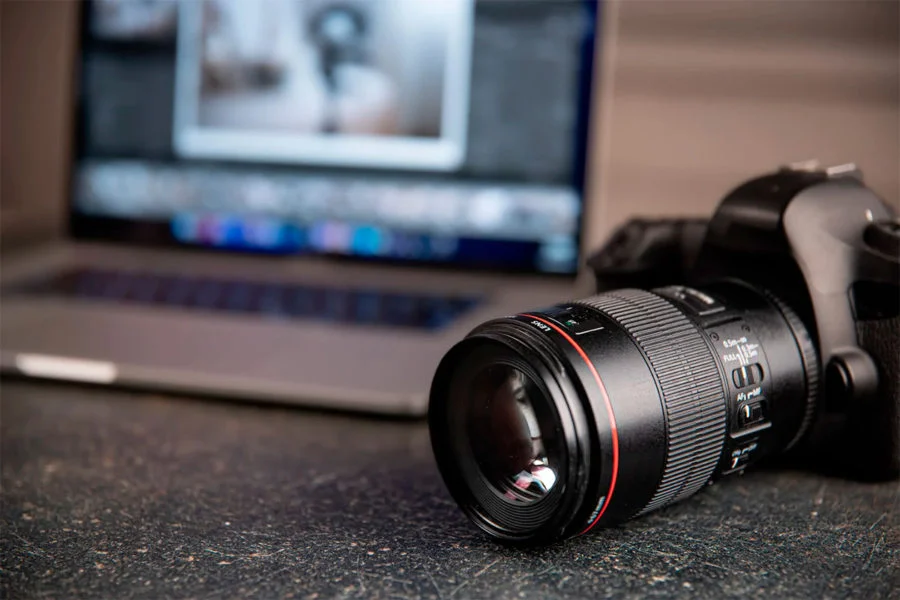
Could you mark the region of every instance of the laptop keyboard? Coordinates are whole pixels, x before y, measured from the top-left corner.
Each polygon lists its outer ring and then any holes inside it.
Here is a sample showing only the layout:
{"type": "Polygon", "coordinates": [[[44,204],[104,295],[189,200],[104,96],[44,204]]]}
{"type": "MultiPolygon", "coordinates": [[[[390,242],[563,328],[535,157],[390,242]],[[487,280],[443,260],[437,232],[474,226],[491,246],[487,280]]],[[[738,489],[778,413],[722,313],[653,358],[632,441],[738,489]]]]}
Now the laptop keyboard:
{"type": "Polygon", "coordinates": [[[248,280],[229,280],[206,277],[155,274],[121,270],[87,269],[73,269],[56,274],[48,279],[23,286],[16,291],[30,294],[71,297],[87,301],[106,302],[253,315],[277,319],[309,319],[345,323],[426,329],[434,330],[445,326],[476,305],[480,299],[470,296],[446,296],[391,292],[382,290],[264,282],[248,280]]]}

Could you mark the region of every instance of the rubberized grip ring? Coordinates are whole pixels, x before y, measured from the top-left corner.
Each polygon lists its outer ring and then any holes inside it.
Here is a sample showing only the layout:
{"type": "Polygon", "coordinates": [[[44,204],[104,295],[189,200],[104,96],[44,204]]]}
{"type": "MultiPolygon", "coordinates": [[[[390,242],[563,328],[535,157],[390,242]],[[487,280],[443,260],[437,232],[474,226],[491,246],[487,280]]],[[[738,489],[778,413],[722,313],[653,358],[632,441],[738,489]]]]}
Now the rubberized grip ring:
{"type": "Polygon", "coordinates": [[[692,495],[707,483],[720,459],[726,435],[726,391],[715,357],[697,326],[669,301],[653,293],[634,289],[623,289],[580,300],[576,303],[604,313],[626,330],[641,350],[654,374],[661,393],[666,422],[667,448],[665,465],[657,490],[646,506],[636,513],[643,514],[692,495]]]}

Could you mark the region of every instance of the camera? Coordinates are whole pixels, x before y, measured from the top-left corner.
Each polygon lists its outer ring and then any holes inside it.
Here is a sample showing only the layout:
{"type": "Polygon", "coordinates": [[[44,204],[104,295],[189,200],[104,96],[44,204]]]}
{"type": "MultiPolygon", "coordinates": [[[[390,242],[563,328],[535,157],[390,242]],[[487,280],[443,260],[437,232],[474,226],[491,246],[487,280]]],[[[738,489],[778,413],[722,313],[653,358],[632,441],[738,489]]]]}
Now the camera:
{"type": "Polygon", "coordinates": [[[743,183],[723,199],[710,220],[635,221],[620,229],[589,263],[596,273],[600,294],[483,323],[450,350],[438,366],[430,392],[429,425],[437,465],[452,496],[476,526],[500,540],[541,544],[617,524],[685,499],[717,480],[763,462],[781,461],[866,480],[897,478],[900,470],[900,225],[890,208],[865,186],[854,165],[826,168],[807,161],[743,183]]]}

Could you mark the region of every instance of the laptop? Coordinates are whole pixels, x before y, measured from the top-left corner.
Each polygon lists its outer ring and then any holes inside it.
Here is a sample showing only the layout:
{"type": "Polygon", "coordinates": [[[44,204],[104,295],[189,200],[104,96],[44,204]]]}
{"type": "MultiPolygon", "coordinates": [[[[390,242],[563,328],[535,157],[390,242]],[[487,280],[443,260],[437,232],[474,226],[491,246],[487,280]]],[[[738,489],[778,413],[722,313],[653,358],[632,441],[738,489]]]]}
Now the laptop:
{"type": "Polygon", "coordinates": [[[531,0],[527,2],[383,0],[204,0],[97,0],[82,7],[68,240],[3,259],[0,368],[8,375],[400,415],[425,415],[431,376],[444,351],[486,319],[564,300],[590,290],[577,288],[598,15],[597,3],[572,0],[531,0]]]}

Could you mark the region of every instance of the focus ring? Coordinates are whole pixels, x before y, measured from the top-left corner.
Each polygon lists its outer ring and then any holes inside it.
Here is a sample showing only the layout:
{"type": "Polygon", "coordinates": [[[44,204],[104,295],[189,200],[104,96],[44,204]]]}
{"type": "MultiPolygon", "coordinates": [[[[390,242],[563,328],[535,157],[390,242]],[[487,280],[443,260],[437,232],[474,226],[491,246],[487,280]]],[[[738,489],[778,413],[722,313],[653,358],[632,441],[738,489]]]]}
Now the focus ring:
{"type": "Polygon", "coordinates": [[[726,433],[726,403],[723,383],[715,358],[697,327],[680,311],[662,297],[641,290],[625,289],[577,301],[583,305],[601,311],[625,329],[643,352],[656,377],[662,393],[667,433],[667,449],[665,467],[657,490],[646,506],[636,514],[643,514],[694,494],[706,484],[720,459],[726,433]]]}

